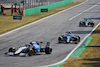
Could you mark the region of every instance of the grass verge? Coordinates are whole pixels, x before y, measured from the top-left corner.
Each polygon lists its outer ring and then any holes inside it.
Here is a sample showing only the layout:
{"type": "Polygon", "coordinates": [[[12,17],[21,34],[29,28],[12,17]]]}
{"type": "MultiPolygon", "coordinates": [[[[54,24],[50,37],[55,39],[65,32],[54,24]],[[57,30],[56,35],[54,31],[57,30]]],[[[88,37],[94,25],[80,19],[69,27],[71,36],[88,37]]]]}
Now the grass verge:
{"type": "Polygon", "coordinates": [[[93,38],[91,42],[89,44],[85,50],[82,54],[80,58],[71,58],[71,57],[66,61],[67,62],[60,67],[100,67],[100,51],[99,53],[100,49],[100,24],[99,26],[91,35],[93,38]]]}
{"type": "MultiPolygon", "coordinates": [[[[22,18],[24,19],[20,20],[13,20],[13,16],[10,16],[10,14],[8,14],[5,16],[0,16],[0,34],[4,33],[11,30],[19,27],[27,24],[40,19],[42,18],[53,14],[63,10],[69,8],[78,4],[82,2],[74,2],[74,3],[67,5],[54,9],[50,10],[47,12],[39,13],[28,16],[22,18]]],[[[6,11],[5,10],[5,12],[6,12],[6,11]]]]}

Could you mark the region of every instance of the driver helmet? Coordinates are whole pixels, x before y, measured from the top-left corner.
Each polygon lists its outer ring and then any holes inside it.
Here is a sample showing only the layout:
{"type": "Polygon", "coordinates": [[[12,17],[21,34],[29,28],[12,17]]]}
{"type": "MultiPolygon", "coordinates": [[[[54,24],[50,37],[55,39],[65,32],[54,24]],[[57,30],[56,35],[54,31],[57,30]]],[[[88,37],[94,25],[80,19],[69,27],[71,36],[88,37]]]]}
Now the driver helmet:
{"type": "Polygon", "coordinates": [[[12,47],[12,49],[15,49],[15,47],[12,47]]]}
{"type": "Polygon", "coordinates": [[[84,19],[86,22],[88,18],[84,18],[84,19]]]}
{"type": "Polygon", "coordinates": [[[37,42],[30,42],[31,45],[35,44],[37,42]]]}
{"type": "Polygon", "coordinates": [[[71,34],[71,32],[68,32],[68,34],[71,34]]]}

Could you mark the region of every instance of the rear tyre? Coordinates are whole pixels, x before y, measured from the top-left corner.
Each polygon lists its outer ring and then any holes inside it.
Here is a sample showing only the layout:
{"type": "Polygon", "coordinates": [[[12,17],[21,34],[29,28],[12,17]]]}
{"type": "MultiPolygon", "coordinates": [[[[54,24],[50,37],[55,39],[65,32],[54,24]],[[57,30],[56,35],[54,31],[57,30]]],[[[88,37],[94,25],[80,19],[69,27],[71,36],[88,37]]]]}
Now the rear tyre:
{"type": "Polygon", "coordinates": [[[81,37],[77,36],[78,42],[80,42],[80,38],[81,37]]]}
{"type": "Polygon", "coordinates": [[[77,37],[73,39],[75,40],[73,40],[75,43],[76,45],[78,42],[78,38],[77,37]]]}
{"type": "Polygon", "coordinates": [[[47,54],[51,54],[52,52],[52,48],[48,47],[45,48],[45,53],[47,54]]]}
{"type": "Polygon", "coordinates": [[[77,42],[76,40],[75,44],[79,43],[77,42]]]}
{"type": "Polygon", "coordinates": [[[91,27],[94,27],[94,23],[91,23],[91,27]]]}

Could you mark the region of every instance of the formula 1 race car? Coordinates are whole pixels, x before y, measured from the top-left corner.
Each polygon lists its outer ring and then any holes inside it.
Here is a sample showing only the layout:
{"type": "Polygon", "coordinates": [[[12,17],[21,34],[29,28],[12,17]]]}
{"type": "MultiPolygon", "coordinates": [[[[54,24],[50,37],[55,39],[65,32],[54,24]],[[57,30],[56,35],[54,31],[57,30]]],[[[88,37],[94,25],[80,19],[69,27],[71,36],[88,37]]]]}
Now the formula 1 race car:
{"type": "Polygon", "coordinates": [[[72,34],[72,32],[66,32],[66,36],[62,35],[60,36],[62,37],[58,37],[58,43],[73,43],[73,41],[76,45],[79,41],[80,43],[80,37],[72,34]]]}
{"type": "Polygon", "coordinates": [[[12,56],[30,56],[42,53],[43,52],[45,52],[45,54],[51,54],[52,53],[52,49],[50,45],[50,42],[40,42],[34,41],[36,42],[30,42],[30,44],[26,44],[25,46],[21,47],[16,50],[14,47],[9,48],[8,52],[4,53],[7,55],[12,56]]]}
{"type": "Polygon", "coordinates": [[[89,27],[93,27],[94,25],[94,21],[91,21],[91,19],[85,18],[84,17],[84,21],[80,21],[79,23],[79,27],[84,26],[89,27]]]}

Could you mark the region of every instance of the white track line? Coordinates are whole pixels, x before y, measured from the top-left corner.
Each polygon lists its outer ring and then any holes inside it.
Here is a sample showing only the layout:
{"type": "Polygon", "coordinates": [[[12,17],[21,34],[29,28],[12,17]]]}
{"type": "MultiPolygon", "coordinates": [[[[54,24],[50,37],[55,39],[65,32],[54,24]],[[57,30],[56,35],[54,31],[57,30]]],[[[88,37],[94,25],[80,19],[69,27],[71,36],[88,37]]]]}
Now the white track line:
{"type": "Polygon", "coordinates": [[[34,24],[41,21],[54,16],[61,13],[71,9],[81,5],[87,2],[89,0],[86,0],[86,1],[82,3],[72,7],[61,11],[52,15],[45,17],[39,20],[33,22],[29,24],[23,26],[15,29],[11,31],[6,32],[6,33],[0,35],[0,37],[1,37],[14,32],[26,27],[34,24]]]}
{"type": "Polygon", "coordinates": [[[69,19],[70,20],[74,19],[75,18],[89,10],[97,6],[100,2],[98,3],[95,5],[94,5],[86,10],[85,10],[82,12],[76,15],[69,19]]]}

